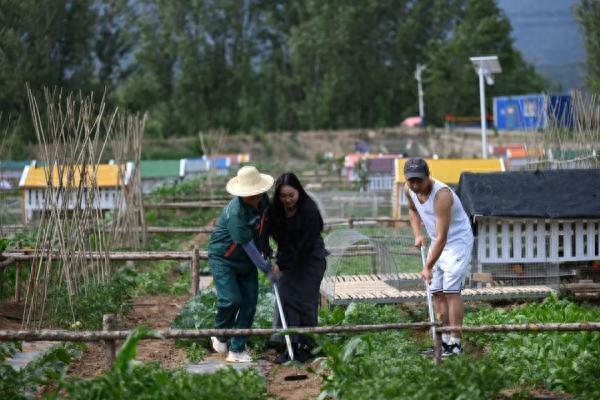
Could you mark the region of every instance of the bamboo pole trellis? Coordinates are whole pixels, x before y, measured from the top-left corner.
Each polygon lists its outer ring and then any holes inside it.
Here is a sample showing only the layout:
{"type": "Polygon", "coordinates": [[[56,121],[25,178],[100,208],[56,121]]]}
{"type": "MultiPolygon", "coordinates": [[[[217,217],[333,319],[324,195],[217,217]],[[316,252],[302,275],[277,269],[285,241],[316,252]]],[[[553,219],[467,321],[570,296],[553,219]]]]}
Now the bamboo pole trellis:
{"type": "Polygon", "coordinates": [[[148,114],[141,116],[119,113],[115,122],[116,135],[111,144],[113,149],[115,163],[118,167],[119,182],[121,186],[116,201],[118,205],[115,209],[112,222],[111,243],[111,248],[125,246],[137,249],[141,245],[146,243],[146,221],[143,200],[140,167],[143,133],[148,114]]]}
{"type": "Polygon", "coordinates": [[[45,109],[41,110],[36,97],[28,85],[27,93],[33,124],[41,153],[38,158],[41,162],[45,174],[44,203],[35,249],[36,257],[32,266],[25,298],[24,325],[30,326],[36,323],[39,328],[44,315],[55,312],[58,305],[47,305],[47,299],[50,293],[66,289],[72,314],[73,298],[92,284],[107,282],[110,278],[110,265],[107,258],[99,258],[90,262],[80,256],[90,251],[102,253],[107,250],[105,236],[102,230],[102,213],[99,207],[100,198],[97,179],[98,166],[111,133],[116,112],[107,114],[104,96],[97,101],[92,94],[88,96],[71,94],[64,95],[62,91],[45,89],[43,99],[45,109]],[[57,271],[51,266],[58,261],[60,267],[57,271]],[[48,251],[52,248],[58,248],[58,254],[48,251]],[[104,127],[101,122],[106,117],[107,122],[104,127]]]}

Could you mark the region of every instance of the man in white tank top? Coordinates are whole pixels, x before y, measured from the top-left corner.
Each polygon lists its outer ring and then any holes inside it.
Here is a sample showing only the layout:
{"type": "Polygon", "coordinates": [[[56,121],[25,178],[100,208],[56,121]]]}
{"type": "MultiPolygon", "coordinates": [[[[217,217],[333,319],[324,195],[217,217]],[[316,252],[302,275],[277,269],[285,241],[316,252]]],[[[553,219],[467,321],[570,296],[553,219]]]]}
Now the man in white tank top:
{"type": "MultiPolygon", "coordinates": [[[[431,242],[427,258],[421,274],[422,279],[429,284],[433,296],[436,315],[443,325],[463,326],[464,307],[461,295],[465,279],[470,269],[470,263],[473,244],[473,234],[469,220],[458,197],[447,185],[430,177],[429,168],[424,159],[412,158],[405,163],[404,173],[407,184],[405,189],[408,200],[409,219],[415,238],[415,247],[425,246],[425,240],[421,233],[421,222],[424,225],[431,242]]],[[[443,356],[457,355],[462,353],[459,331],[449,335],[444,333],[442,338],[444,351],[443,356]]]]}

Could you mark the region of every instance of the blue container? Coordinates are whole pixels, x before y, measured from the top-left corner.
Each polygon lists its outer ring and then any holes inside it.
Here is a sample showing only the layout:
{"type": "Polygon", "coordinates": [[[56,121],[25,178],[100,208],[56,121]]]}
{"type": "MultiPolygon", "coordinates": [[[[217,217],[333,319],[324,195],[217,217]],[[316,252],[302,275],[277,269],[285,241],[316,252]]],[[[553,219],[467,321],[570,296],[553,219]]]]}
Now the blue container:
{"type": "Polygon", "coordinates": [[[216,169],[228,169],[230,165],[230,161],[228,157],[220,157],[212,160],[213,166],[216,169]]]}
{"type": "Polygon", "coordinates": [[[530,130],[543,129],[549,126],[556,127],[569,128],[573,128],[573,116],[572,99],[570,95],[557,95],[529,94],[527,95],[494,97],[493,106],[494,110],[494,124],[497,129],[502,130],[530,130]]]}

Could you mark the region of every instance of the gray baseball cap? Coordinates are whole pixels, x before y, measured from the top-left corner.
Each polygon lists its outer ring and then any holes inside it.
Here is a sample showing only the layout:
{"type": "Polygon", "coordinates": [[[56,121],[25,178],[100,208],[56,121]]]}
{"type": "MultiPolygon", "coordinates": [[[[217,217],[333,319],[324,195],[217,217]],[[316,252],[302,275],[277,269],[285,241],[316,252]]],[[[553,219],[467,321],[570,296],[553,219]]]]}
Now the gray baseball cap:
{"type": "Polygon", "coordinates": [[[411,158],[407,160],[404,166],[404,174],[406,181],[414,178],[424,179],[429,176],[429,168],[427,164],[424,159],[420,158],[411,158]]]}

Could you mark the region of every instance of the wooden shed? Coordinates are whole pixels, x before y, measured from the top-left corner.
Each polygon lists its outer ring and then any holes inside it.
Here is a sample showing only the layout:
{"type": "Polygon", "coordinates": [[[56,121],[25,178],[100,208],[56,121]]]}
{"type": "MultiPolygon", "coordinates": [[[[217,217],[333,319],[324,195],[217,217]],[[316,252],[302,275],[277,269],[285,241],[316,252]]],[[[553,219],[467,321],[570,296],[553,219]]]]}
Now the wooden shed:
{"type": "Polygon", "coordinates": [[[557,283],[560,276],[576,274],[574,270],[559,269],[560,265],[567,263],[591,263],[600,259],[600,169],[526,171],[484,174],[466,173],[462,175],[458,188],[458,194],[465,209],[472,221],[476,237],[475,266],[478,273],[491,273],[494,280],[506,279],[515,282],[519,280],[536,278],[557,283]]]}
{"type": "MultiPolygon", "coordinates": [[[[78,206],[85,207],[84,198],[80,196],[78,201],[74,193],[67,201],[63,199],[60,191],[56,191],[56,198],[47,198],[49,177],[52,176],[52,184],[54,188],[65,187],[81,187],[86,190],[92,188],[95,184],[98,188],[99,197],[94,200],[95,207],[101,210],[109,210],[118,207],[119,196],[117,196],[122,187],[119,177],[119,169],[118,165],[100,164],[95,171],[92,166],[86,167],[86,172],[82,171],[82,166],[76,166],[61,168],[54,166],[50,171],[50,167],[44,166],[37,167],[25,166],[18,186],[22,191],[22,205],[24,222],[28,223],[32,218],[34,214],[55,205],[61,207],[65,205],[67,209],[73,209],[78,206]],[[64,171],[61,183],[59,177],[59,170],[64,171]],[[83,176],[88,177],[82,185],[81,180],[83,176]]],[[[131,173],[131,165],[127,164],[124,180],[126,185],[131,173]]]]}

